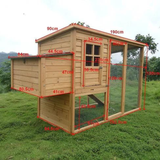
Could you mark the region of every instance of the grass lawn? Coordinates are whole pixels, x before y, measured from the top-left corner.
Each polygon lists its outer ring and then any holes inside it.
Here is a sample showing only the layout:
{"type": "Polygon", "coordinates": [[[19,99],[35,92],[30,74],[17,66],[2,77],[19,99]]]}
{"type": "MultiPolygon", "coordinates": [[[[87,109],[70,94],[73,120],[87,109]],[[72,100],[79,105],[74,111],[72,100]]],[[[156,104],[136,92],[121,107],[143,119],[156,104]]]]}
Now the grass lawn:
{"type": "Polygon", "coordinates": [[[122,121],[127,121],[127,124],[111,124],[107,123],[83,132],[72,136],[61,130],[55,131],[45,131],[44,127],[52,127],[49,124],[37,118],[37,98],[33,96],[24,93],[13,91],[8,93],[0,94],[0,160],[17,160],[31,160],[29,159],[38,160],[54,160],[66,160],[64,159],[73,160],[77,159],[83,160],[87,159],[88,160],[120,160],[127,159],[134,160],[138,159],[151,160],[156,160],[160,159],[160,82],[158,81],[154,82],[152,81],[147,83],[146,102],[146,110],[139,111],[118,119],[122,121]]]}

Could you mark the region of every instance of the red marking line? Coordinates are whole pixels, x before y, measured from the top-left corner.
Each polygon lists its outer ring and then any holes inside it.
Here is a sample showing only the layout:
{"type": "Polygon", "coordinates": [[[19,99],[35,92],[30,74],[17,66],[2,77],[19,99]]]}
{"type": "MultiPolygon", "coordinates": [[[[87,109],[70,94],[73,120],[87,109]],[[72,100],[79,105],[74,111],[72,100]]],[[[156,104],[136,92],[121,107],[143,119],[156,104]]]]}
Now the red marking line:
{"type": "Polygon", "coordinates": [[[140,42],[126,38],[120,36],[114,35],[110,33],[105,32],[91,28],[90,28],[76,24],[77,23],[74,23],[61,29],[57,31],[42,37],[34,41],[36,41],[36,42],[40,40],[51,36],[51,35],[55,35],[54,34],[64,30],[68,28],[70,27],[68,26],[74,26],[74,25],[79,27],[77,28],[84,28],[89,31],[94,31],[102,33],[106,35],[106,34],[112,36],[110,37],[120,38],[124,38],[122,39],[127,40],[141,44],[143,44],[144,46],[145,43],[140,42]]]}
{"type": "MultiPolygon", "coordinates": [[[[77,125],[75,125],[75,127],[80,126],[89,122],[90,121],[86,121],[86,122],[81,123],[77,125]]],[[[104,115],[101,116],[90,120],[91,121],[96,120],[100,118],[104,117],[104,115]]]]}
{"type": "Polygon", "coordinates": [[[78,129],[80,129],[80,109],[81,101],[81,97],[79,97],[79,120],[78,129]]]}
{"type": "MultiPolygon", "coordinates": [[[[134,110],[134,111],[127,114],[127,112],[125,115],[125,112],[123,116],[121,116],[117,117],[113,119],[112,120],[117,119],[119,118],[127,115],[140,110],[140,108],[137,108],[137,110],[134,110]]],[[[87,129],[79,131],[76,133],[74,134],[77,134],[85,131],[94,127],[96,126],[92,126],[88,128],[87,129]]],[[[99,125],[106,123],[108,123],[110,120],[105,121],[107,122],[99,123],[99,125]]]]}
{"type": "Polygon", "coordinates": [[[55,124],[48,121],[38,116],[36,117],[52,125],[57,127],[70,134],[71,134],[71,133],[64,129],[56,125],[55,124]]]}

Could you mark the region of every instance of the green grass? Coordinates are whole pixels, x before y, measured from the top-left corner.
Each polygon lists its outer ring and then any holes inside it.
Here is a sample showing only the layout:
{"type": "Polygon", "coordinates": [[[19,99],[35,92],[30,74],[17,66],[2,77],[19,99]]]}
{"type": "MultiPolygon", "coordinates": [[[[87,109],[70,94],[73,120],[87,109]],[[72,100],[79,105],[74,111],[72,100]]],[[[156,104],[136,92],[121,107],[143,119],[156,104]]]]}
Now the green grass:
{"type": "Polygon", "coordinates": [[[78,134],[72,136],[61,130],[55,131],[45,131],[43,127],[52,127],[49,124],[37,118],[37,98],[27,94],[19,92],[11,92],[3,94],[0,94],[0,160],[10,159],[19,160],[27,159],[40,160],[54,160],[61,160],[67,159],[72,160],[85,160],[83,159],[92,160],[94,159],[99,160],[121,160],[125,159],[136,160],[142,159],[147,160],[156,160],[160,159],[160,86],[160,81],[153,82],[147,83],[146,102],[146,110],[139,111],[118,119],[122,121],[127,121],[127,124],[120,124],[112,125],[108,123],[104,124],[78,134]]]}

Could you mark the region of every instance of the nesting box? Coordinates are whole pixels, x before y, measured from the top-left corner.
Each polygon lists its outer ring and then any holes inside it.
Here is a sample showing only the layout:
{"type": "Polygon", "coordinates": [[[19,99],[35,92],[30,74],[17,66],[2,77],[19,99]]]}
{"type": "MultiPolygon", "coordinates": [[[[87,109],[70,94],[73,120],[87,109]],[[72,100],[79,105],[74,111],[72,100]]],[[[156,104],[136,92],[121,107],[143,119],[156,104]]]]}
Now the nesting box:
{"type": "Polygon", "coordinates": [[[23,56],[11,57],[11,85],[12,89],[19,90],[38,97],[38,117],[52,124],[61,128],[67,132],[73,134],[77,133],[119,117],[130,113],[134,111],[140,110],[141,105],[141,101],[143,73],[143,68],[140,67],[138,78],[138,101],[136,109],[125,113],[125,93],[127,61],[127,51],[130,49],[140,48],[139,59],[139,64],[143,67],[144,46],[147,45],[139,42],[111,34],[74,24],[72,24],[64,28],[48,35],[37,40],[38,46],[38,55],[34,56],[23,56]],[[109,107],[110,68],[111,54],[118,52],[122,52],[123,57],[123,61],[121,82],[122,86],[121,95],[120,112],[110,116],[108,115],[109,107]],[[84,117],[81,111],[89,108],[96,108],[89,104],[89,99],[102,106],[102,109],[98,108],[94,113],[95,114],[101,111],[100,118],[93,117],[90,122],[88,119],[87,122],[81,123],[81,119],[90,114],[90,111],[84,111],[84,117]],[[83,101],[86,105],[81,105],[83,95],[87,97],[87,101],[83,101]],[[103,94],[102,99],[98,98],[97,94],[103,94]],[[78,110],[78,114],[76,115],[76,110],[78,110]]]}

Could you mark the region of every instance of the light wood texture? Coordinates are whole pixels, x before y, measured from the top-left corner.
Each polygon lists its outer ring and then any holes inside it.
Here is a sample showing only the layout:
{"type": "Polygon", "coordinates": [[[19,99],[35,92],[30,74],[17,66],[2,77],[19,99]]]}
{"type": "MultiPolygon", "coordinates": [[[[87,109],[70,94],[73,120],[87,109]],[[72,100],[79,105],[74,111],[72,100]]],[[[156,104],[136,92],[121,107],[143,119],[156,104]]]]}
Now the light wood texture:
{"type": "Polygon", "coordinates": [[[45,62],[44,63],[45,67],[45,71],[43,67],[42,80],[43,78],[42,83],[44,86],[45,93],[42,95],[46,96],[62,94],[62,92],[64,93],[68,93],[72,91],[72,77],[73,73],[72,68],[72,55],[67,55],[65,56],[61,56],[53,58],[45,58],[45,62]],[[57,93],[58,94],[53,93],[54,89],[57,93]],[[44,82],[45,80],[45,84],[44,82]]]}
{"type": "Polygon", "coordinates": [[[12,69],[13,71],[11,81],[12,79],[12,87],[13,85],[15,89],[19,90],[20,87],[23,87],[25,93],[33,94],[37,96],[40,96],[40,91],[38,86],[40,82],[39,73],[39,58],[35,59],[25,59],[25,61],[22,57],[22,59],[17,59],[11,60],[15,62],[10,65],[12,65],[12,69]],[[25,90],[26,88],[26,87],[30,90],[25,90]]]}
{"type": "Polygon", "coordinates": [[[13,82],[14,78],[14,60],[11,60],[11,87],[14,87],[14,80],[13,82]]]}
{"type": "Polygon", "coordinates": [[[89,97],[99,104],[100,105],[104,105],[104,101],[103,103],[99,98],[92,94],[87,96],[89,97]]]}
{"type": "Polygon", "coordinates": [[[121,109],[122,115],[124,113],[125,109],[125,96],[126,82],[126,73],[127,65],[126,67],[127,63],[127,55],[128,45],[127,43],[124,47],[123,56],[123,64],[122,79],[122,86],[121,101],[121,109]]]}
{"type": "Polygon", "coordinates": [[[76,53],[76,34],[76,30],[73,30],[71,34],[72,38],[72,45],[71,49],[72,47],[72,51],[74,54],[72,56],[73,61],[72,62],[72,72],[73,70],[71,85],[72,83],[72,93],[70,95],[70,107],[71,105],[70,111],[71,115],[70,120],[70,129],[71,133],[74,133],[75,127],[74,129],[75,123],[75,74],[76,74],[75,70],[76,66],[75,68],[76,63],[75,59],[76,55],[75,56],[76,53]]]}
{"type": "Polygon", "coordinates": [[[70,126],[69,117],[71,116],[69,111],[70,109],[69,98],[70,94],[65,94],[63,95],[48,97],[40,99],[40,117],[58,126],[63,128],[64,129],[68,131],[70,131],[70,126]]]}
{"type": "MultiPolygon", "coordinates": [[[[142,94],[142,89],[143,75],[143,68],[139,68],[139,83],[138,96],[138,108],[141,108],[141,104],[142,94]]],[[[144,48],[141,48],[140,51],[140,66],[143,67],[144,55],[144,48]]]]}
{"type": "Polygon", "coordinates": [[[50,38],[42,42],[41,41],[40,54],[51,54],[47,51],[49,50],[53,50],[54,52],[55,48],[57,50],[62,50],[67,52],[71,51],[71,33],[70,31],[66,33],[64,33],[56,37],[52,38],[50,38]]]}

